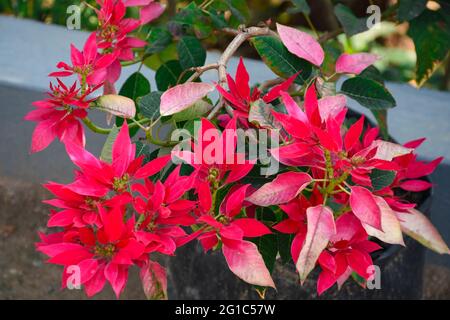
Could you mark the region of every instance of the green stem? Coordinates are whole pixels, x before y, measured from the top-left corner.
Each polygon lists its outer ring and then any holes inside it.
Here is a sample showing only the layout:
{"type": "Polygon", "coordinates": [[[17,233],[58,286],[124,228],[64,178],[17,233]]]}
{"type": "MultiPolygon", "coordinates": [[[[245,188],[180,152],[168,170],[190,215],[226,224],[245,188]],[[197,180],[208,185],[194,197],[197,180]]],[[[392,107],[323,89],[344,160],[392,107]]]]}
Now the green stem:
{"type": "Polygon", "coordinates": [[[334,189],[342,183],[348,178],[349,174],[348,172],[344,172],[338,179],[332,181],[328,186],[326,190],[327,193],[330,193],[334,191],[334,189]]]}
{"type": "Polygon", "coordinates": [[[319,35],[310,18],[309,15],[304,12],[303,13],[303,14],[309,26],[314,33],[317,39],[318,37],[319,39],[319,35]]]}
{"type": "Polygon", "coordinates": [[[332,164],[331,155],[330,151],[325,149],[324,154],[326,162],[326,171],[328,179],[334,179],[334,172],[332,164]]]}
{"type": "Polygon", "coordinates": [[[151,130],[147,130],[146,133],[146,139],[152,144],[164,147],[171,147],[175,146],[178,142],[174,141],[162,141],[155,137],[153,137],[151,130]]]}
{"type": "MultiPolygon", "coordinates": [[[[100,127],[98,126],[94,123],[87,117],[86,117],[82,120],[86,126],[92,131],[96,133],[103,134],[108,134],[112,131],[111,130],[110,128],[106,128],[100,127]]],[[[129,125],[129,129],[134,128],[138,126],[140,126],[144,124],[150,123],[152,121],[149,119],[143,119],[130,124],[129,125]]]]}
{"type": "Polygon", "coordinates": [[[82,120],[86,126],[92,131],[96,133],[103,134],[109,134],[111,130],[112,129],[104,128],[100,127],[96,125],[87,117],[86,117],[82,120]]]}

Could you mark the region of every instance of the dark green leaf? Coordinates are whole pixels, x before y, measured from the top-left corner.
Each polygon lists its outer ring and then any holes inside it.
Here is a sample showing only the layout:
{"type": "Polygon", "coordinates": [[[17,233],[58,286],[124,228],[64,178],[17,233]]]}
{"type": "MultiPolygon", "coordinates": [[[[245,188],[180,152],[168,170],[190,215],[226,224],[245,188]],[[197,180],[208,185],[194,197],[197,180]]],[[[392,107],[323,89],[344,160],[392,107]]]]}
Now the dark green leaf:
{"type": "Polygon", "coordinates": [[[235,17],[239,22],[239,23],[243,24],[247,23],[250,16],[250,12],[246,1],[238,0],[224,0],[224,1],[228,6],[234,18],[235,17]]]}
{"type": "Polygon", "coordinates": [[[426,7],[427,0],[399,0],[399,4],[397,16],[400,21],[408,21],[416,17],[422,13],[426,7]]]}
{"type": "Polygon", "coordinates": [[[212,28],[209,14],[208,16],[192,2],[184,8],[168,23],[168,27],[171,33],[175,36],[182,36],[188,34],[194,35],[200,38],[205,38],[209,36],[212,32],[212,28]]]}
{"type": "Polygon", "coordinates": [[[159,149],[152,150],[152,147],[148,144],[141,141],[138,141],[134,144],[136,144],[136,150],[135,157],[144,156],[143,164],[145,164],[154,159],[158,156],[159,149]]]}
{"type": "Polygon", "coordinates": [[[394,180],[396,175],[396,171],[385,170],[373,169],[370,175],[370,177],[372,184],[373,188],[377,191],[382,189],[391,185],[394,180]]]}
{"type": "Polygon", "coordinates": [[[178,60],[171,60],[161,65],[157,71],[155,77],[156,83],[159,91],[165,91],[169,88],[177,85],[178,80],[183,70],[178,60]]]}
{"type": "Polygon", "coordinates": [[[294,6],[288,9],[287,11],[292,14],[299,13],[304,13],[307,15],[311,14],[310,13],[310,8],[306,0],[291,0],[294,6]]]}
{"type": "Polygon", "coordinates": [[[220,210],[220,206],[223,200],[226,196],[230,190],[232,186],[232,184],[229,184],[224,187],[217,190],[216,198],[214,212],[219,212],[220,210]]]}
{"type": "Polygon", "coordinates": [[[150,119],[156,119],[160,115],[159,111],[160,103],[162,92],[158,91],[156,91],[148,94],[138,99],[138,103],[140,110],[141,114],[150,119]]]}
{"type": "Polygon", "coordinates": [[[135,72],[126,80],[119,92],[119,95],[125,96],[132,99],[136,101],[137,98],[145,95],[149,93],[151,88],[150,87],[150,82],[139,72],[135,72]]]}
{"type": "Polygon", "coordinates": [[[301,71],[295,82],[302,85],[310,76],[312,69],[311,64],[304,60],[297,57],[289,52],[278,38],[270,36],[259,36],[251,39],[251,42],[254,46],[266,65],[276,74],[283,78],[287,78],[293,75],[299,71],[301,71]]]}
{"type": "Polygon", "coordinates": [[[212,9],[208,11],[208,13],[215,28],[220,29],[226,28],[229,27],[229,26],[225,18],[223,13],[217,13],[214,9],[213,11],[212,9]]]}
{"type": "Polygon", "coordinates": [[[257,245],[258,249],[262,256],[266,266],[270,273],[273,271],[278,251],[276,235],[272,234],[268,234],[251,240],[257,245]]]}
{"type": "Polygon", "coordinates": [[[196,121],[198,125],[198,122],[199,124],[201,120],[199,119],[194,119],[189,121],[188,121],[183,125],[183,129],[187,130],[190,133],[191,137],[194,137],[196,132],[195,132],[197,128],[198,131],[198,128],[196,126],[196,121]]]}
{"type": "Polygon", "coordinates": [[[273,129],[275,128],[279,128],[279,126],[272,114],[270,105],[265,103],[261,98],[251,104],[249,114],[249,122],[262,128],[269,128],[273,129]]]}
{"type": "Polygon", "coordinates": [[[341,24],[346,34],[350,36],[363,32],[367,30],[367,22],[366,18],[357,18],[353,13],[350,8],[342,4],[337,4],[334,9],[335,14],[337,18],[341,24]]]}
{"type": "Polygon", "coordinates": [[[386,88],[381,84],[373,80],[357,76],[352,78],[348,79],[343,83],[341,88],[341,92],[360,103],[362,105],[370,109],[382,109],[391,108],[395,106],[396,104],[395,100],[386,88]]]}
{"type": "Polygon", "coordinates": [[[172,118],[175,122],[180,122],[194,119],[199,118],[207,112],[212,109],[212,105],[207,102],[204,100],[199,100],[192,105],[186,109],[173,115],[172,118]]]}
{"type": "Polygon", "coordinates": [[[200,41],[196,38],[192,36],[183,36],[177,44],[177,50],[180,64],[183,70],[204,65],[206,58],[206,51],[203,47],[200,41]]]}
{"type": "Polygon", "coordinates": [[[148,40],[149,44],[146,50],[146,54],[150,54],[157,53],[162,51],[170,44],[172,40],[172,36],[170,32],[166,29],[161,27],[153,27],[150,33],[150,36],[148,40]]]}
{"type": "Polygon", "coordinates": [[[383,139],[387,140],[389,139],[388,124],[387,118],[388,116],[387,109],[378,110],[372,109],[371,111],[375,118],[380,129],[381,137],[382,135],[383,139]]]}
{"type": "Polygon", "coordinates": [[[280,255],[281,261],[284,264],[288,263],[292,261],[291,250],[292,241],[295,235],[291,234],[277,233],[277,240],[278,250],[280,255]]]}
{"type": "Polygon", "coordinates": [[[363,70],[359,75],[361,77],[370,79],[378,82],[383,85],[384,85],[384,81],[383,77],[381,73],[376,67],[372,65],[363,70]]]}
{"type": "Polygon", "coordinates": [[[420,86],[428,80],[448,53],[450,46],[450,23],[443,15],[440,11],[435,11],[425,10],[420,16],[410,21],[410,26],[407,34],[414,40],[417,59],[416,66],[416,83],[420,86]]]}
{"type": "Polygon", "coordinates": [[[108,135],[104,145],[101,152],[100,159],[106,162],[111,163],[112,161],[112,148],[115,141],[119,132],[119,128],[115,125],[111,128],[111,132],[108,135]]]}
{"type": "Polygon", "coordinates": [[[367,280],[362,277],[355,272],[351,272],[353,273],[351,275],[353,280],[359,285],[364,288],[366,287],[367,281],[367,280]]]}

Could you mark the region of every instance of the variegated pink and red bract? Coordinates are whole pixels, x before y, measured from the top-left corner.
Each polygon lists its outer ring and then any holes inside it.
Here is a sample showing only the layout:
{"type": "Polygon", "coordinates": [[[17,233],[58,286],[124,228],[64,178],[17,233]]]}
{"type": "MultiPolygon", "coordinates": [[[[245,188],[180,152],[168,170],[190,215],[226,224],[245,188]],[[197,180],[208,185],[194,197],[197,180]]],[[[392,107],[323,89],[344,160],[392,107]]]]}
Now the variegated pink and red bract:
{"type": "MultiPolygon", "coordinates": [[[[78,272],[78,282],[89,297],[99,293],[108,282],[118,299],[124,290],[131,266],[139,267],[145,295],[150,299],[166,299],[168,283],[165,267],[156,262],[155,255],[175,256],[179,248],[194,240],[206,251],[218,251],[224,258],[231,272],[244,281],[255,286],[260,294],[266,287],[277,288],[271,274],[278,251],[273,252],[272,265],[258,239],[275,239],[290,234],[287,259],[295,265],[302,285],[313,270],[318,270],[317,291],[319,295],[336,285],[339,289],[351,276],[368,281],[372,277],[373,253],[391,245],[404,245],[404,233],[440,254],[450,254],[449,249],[427,217],[418,211],[417,204],[408,201],[408,195],[429,190],[433,185],[425,178],[435,170],[443,158],[427,162],[419,161],[415,152],[425,139],[413,140],[402,145],[379,138],[379,130],[363,117],[349,118],[345,95],[326,95],[319,87],[319,79],[324,53],[319,43],[311,36],[295,29],[278,24],[277,29],[283,44],[290,53],[319,68],[300,91],[295,81],[300,71],[277,81],[266,91],[249,85],[250,77],[241,57],[234,79],[229,75],[215,87],[220,96],[217,106],[227,105],[212,117],[201,115],[195,135],[183,141],[160,141],[153,136],[153,127],[161,118],[151,119],[135,107],[132,99],[115,96],[115,83],[120,76],[122,64],[135,60],[136,49],[145,47],[148,43],[132,33],[162,14],[163,6],[154,0],[97,0],[98,30],[90,34],[82,50],[71,45],[71,63],[59,62],[56,71],[50,74],[57,84],[51,83],[48,98],[34,103],[35,108],[25,119],[37,122],[32,139],[31,152],[43,151],[56,137],[64,144],[68,156],[76,167],[73,181],[66,184],[48,182],[44,186],[55,197],[44,202],[52,207],[46,227],[58,230],[48,234],[41,233],[36,249],[49,257],[48,262],[63,266],[62,288],[72,285],[72,272],[78,272]],[[241,131],[250,130],[254,133],[244,137],[244,142],[262,139],[254,130],[263,128],[279,135],[279,144],[266,151],[281,164],[279,172],[254,178],[264,165],[239,145],[241,131]],[[83,123],[95,131],[110,134],[100,158],[86,150],[83,123]],[[115,122],[121,126],[98,130],[88,118],[88,112],[95,107],[129,121],[115,122]],[[138,7],[139,19],[126,18],[126,7],[138,7]],[[162,147],[156,152],[143,152],[145,146],[142,141],[162,147]],[[144,137],[132,140],[135,128],[144,130],[144,137]],[[73,85],[67,85],[60,79],[75,75],[73,85]],[[101,99],[94,95],[103,87],[104,95],[101,99]]],[[[160,95],[160,116],[178,123],[175,117],[198,103],[208,104],[210,100],[204,97],[215,88],[210,84],[189,81],[174,86],[160,95]]],[[[378,57],[368,54],[343,54],[336,62],[335,73],[356,75],[376,61],[378,57]]]]}

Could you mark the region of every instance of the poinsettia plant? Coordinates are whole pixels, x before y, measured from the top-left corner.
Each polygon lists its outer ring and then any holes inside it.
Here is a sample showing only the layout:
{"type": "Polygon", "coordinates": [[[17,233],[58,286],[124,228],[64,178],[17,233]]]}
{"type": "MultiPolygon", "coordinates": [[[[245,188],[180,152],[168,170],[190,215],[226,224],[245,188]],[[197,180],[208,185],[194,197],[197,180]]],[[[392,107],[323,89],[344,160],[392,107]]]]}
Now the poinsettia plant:
{"type": "Polygon", "coordinates": [[[98,30],[90,34],[83,48],[71,47],[71,62],[58,62],[51,75],[48,98],[34,103],[35,108],[25,119],[37,122],[32,138],[31,152],[43,151],[56,137],[65,145],[68,156],[76,167],[72,183],[49,182],[44,185],[55,197],[45,201],[52,207],[47,225],[56,231],[41,235],[36,249],[49,257],[48,262],[63,266],[63,287],[67,286],[74,270],[78,271],[78,280],[89,297],[99,293],[108,281],[118,298],[126,286],[130,266],[138,266],[145,294],[150,299],[167,299],[166,269],[155,260],[156,254],[174,256],[178,249],[189,242],[198,241],[205,251],[221,251],[231,272],[262,292],[268,287],[277,288],[271,275],[276,261],[295,263],[301,284],[314,269],[318,269],[317,291],[320,295],[336,283],[340,287],[352,274],[367,280],[371,277],[372,254],[390,245],[404,245],[404,233],[438,253],[449,254],[449,249],[428,219],[406,195],[427,190],[433,186],[424,178],[435,170],[442,157],[426,163],[418,160],[415,151],[425,139],[407,142],[403,145],[381,138],[379,130],[363,117],[348,116],[347,96],[373,109],[383,111],[396,103],[381,81],[371,79],[373,63],[382,58],[366,53],[341,53],[329,71],[324,65],[327,54],[313,35],[282,24],[271,25],[270,21],[255,27],[239,25],[244,18],[233,1],[194,2],[183,8],[163,27],[151,23],[163,13],[163,7],[156,1],[97,0],[98,30]],[[228,74],[227,66],[232,55],[247,41],[253,45],[263,61],[278,77],[250,87],[250,75],[241,57],[235,75],[228,74]],[[206,54],[201,42],[222,34],[231,35],[232,39],[216,63],[205,64],[206,54]],[[85,128],[108,136],[101,154],[98,158],[85,149],[85,128]],[[140,65],[117,93],[116,83],[124,66],[140,65]],[[108,125],[102,128],[90,120],[89,112],[106,111],[108,125]],[[155,79],[158,90],[151,90],[150,83],[140,71],[143,66],[156,69],[155,79]],[[218,73],[217,83],[202,82],[200,77],[207,71],[218,73]],[[140,18],[126,16],[128,6],[140,7],[140,18]],[[349,76],[336,94],[335,75],[349,76]],[[269,170],[267,158],[274,159],[276,170],[269,170]],[[170,131],[166,138],[160,138],[159,129],[170,131]]]}

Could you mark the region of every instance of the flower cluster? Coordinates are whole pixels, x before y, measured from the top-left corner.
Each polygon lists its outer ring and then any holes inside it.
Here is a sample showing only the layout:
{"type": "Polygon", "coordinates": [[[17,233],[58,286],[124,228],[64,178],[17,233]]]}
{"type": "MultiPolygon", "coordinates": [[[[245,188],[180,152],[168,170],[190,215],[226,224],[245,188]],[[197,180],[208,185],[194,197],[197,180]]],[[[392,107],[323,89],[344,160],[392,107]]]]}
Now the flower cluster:
{"type": "Polygon", "coordinates": [[[97,31],[90,34],[81,51],[72,44],[71,46],[70,63],[60,62],[55,66],[60,70],[48,74],[52,78],[56,78],[57,84],[50,82],[49,99],[33,102],[36,109],[27,114],[24,119],[38,123],[33,133],[31,148],[31,152],[38,152],[48,147],[56,137],[64,143],[71,142],[84,146],[85,138],[83,127],[79,120],[86,119],[88,110],[93,100],[88,97],[104,86],[104,93],[115,93],[114,84],[119,78],[121,71],[120,61],[129,61],[134,59],[134,54],[132,49],[144,47],[147,41],[128,35],[143,24],[157,18],[162,14],[163,8],[160,4],[151,0],[143,1],[97,0],[102,9],[96,11],[99,22],[99,27],[97,31]],[[142,6],[140,19],[125,18],[126,6],[142,6]],[[65,85],[59,78],[77,76],[72,86],[65,85]]]}
{"type": "MultiPolygon", "coordinates": [[[[45,186],[56,198],[44,201],[53,207],[46,226],[59,229],[55,233],[41,234],[37,249],[49,257],[48,263],[63,265],[63,288],[73,284],[72,272],[77,272],[78,285],[83,285],[88,297],[99,293],[108,281],[118,298],[124,290],[131,265],[138,267],[146,296],[152,299],[167,298],[166,269],[153,259],[155,253],[173,256],[180,247],[191,241],[197,240],[205,251],[221,251],[231,271],[241,279],[258,287],[276,287],[271,275],[272,266],[263,254],[267,255],[258,238],[289,235],[288,258],[295,264],[302,284],[314,269],[318,268],[317,291],[321,294],[336,284],[340,287],[352,275],[367,280],[372,277],[373,253],[391,245],[404,245],[403,234],[407,234],[438,253],[449,254],[449,249],[428,219],[408,200],[411,193],[427,191],[433,185],[423,178],[432,173],[443,158],[426,163],[418,160],[415,151],[425,139],[414,140],[403,145],[381,139],[378,128],[372,126],[365,118],[348,116],[345,97],[341,95],[327,95],[319,89],[321,77],[314,73],[300,90],[297,83],[298,71],[265,87],[250,88],[248,73],[241,58],[234,79],[228,74],[216,88],[221,97],[214,108],[204,97],[214,89],[212,85],[194,81],[195,74],[185,83],[178,83],[161,94],[150,95],[143,105],[149,109],[158,99],[160,118],[149,118],[149,112],[136,111],[133,100],[115,95],[114,84],[120,76],[121,62],[134,60],[134,49],[146,46],[145,42],[129,34],[137,28],[162,14],[162,6],[151,0],[142,1],[98,0],[99,30],[90,35],[82,51],[71,46],[71,63],[60,62],[50,77],[56,77],[57,85],[50,84],[49,98],[33,104],[38,108],[27,115],[27,119],[39,122],[33,134],[31,150],[35,152],[46,148],[56,136],[65,144],[67,154],[77,168],[73,181],[68,184],[49,182],[45,186]],[[145,130],[145,136],[135,143],[130,138],[131,125],[124,121],[120,128],[111,129],[104,149],[109,156],[98,158],[84,148],[84,134],[80,119],[88,124],[87,109],[99,103],[115,116],[133,119],[135,127],[145,130]],[[270,176],[253,177],[266,165],[244,148],[246,142],[263,140],[257,129],[269,130],[278,144],[265,151],[281,164],[280,171],[270,176]],[[177,127],[193,125],[195,134],[184,141],[160,141],[153,136],[153,127],[162,117],[166,120],[171,118],[177,127]],[[185,119],[187,113],[197,114],[206,104],[211,113],[207,116],[202,113],[200,121],[192,123],[185,119]],[[140,6],[140,19],[125,18],[126,6],[140,6]],[[164,148],[154,152],[143,152],[142,139],[164,148]],[[77,76],[74,85],[68,86],[58,78],[77,76]],[[89,97],[102,86],[105,94],[96,100],[89,97]],[[239,134],[246,131],[252,131],[242,139],[239,134]]],[[[292,53],[320,68],[324,55],[321,47],[311,36],[278,24],[278,32],[284,46],[292,53]],[[300,42],[308,44],[310,50],[305,51],[300,42]]],[[[378,59],[371,54],[343,55],[336,60],[335,73],[358,74],[378,59]]],[[[201,67],[187,69],[200,73],[201,67]]],[[[220,76],[224,65],[217,64],[220,76]]],[[[278,251],[271,253],[275,262],[278,251]]],[[[217,67],[209,64],[204,70],[217,67]]]]}

